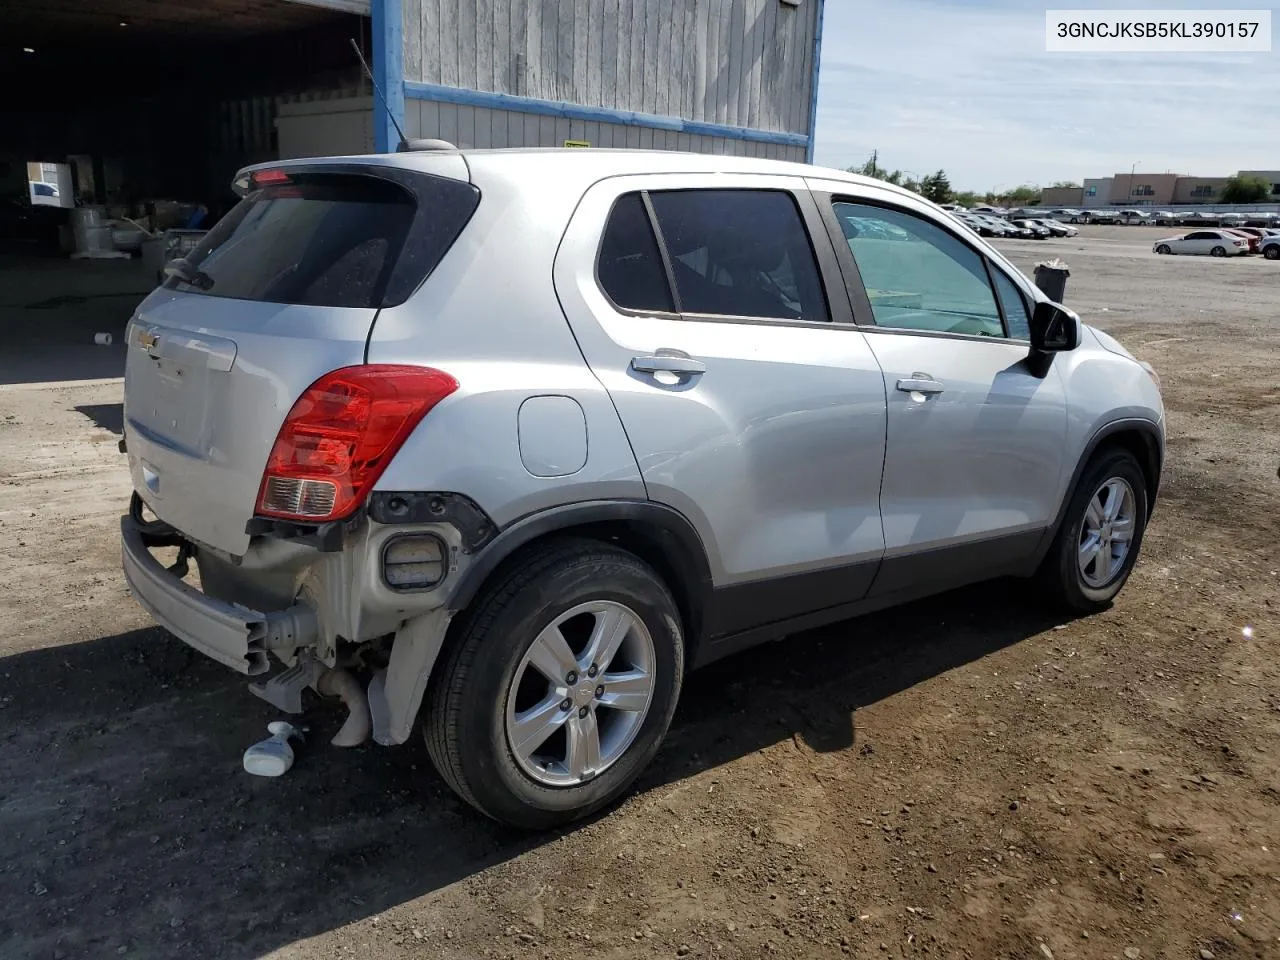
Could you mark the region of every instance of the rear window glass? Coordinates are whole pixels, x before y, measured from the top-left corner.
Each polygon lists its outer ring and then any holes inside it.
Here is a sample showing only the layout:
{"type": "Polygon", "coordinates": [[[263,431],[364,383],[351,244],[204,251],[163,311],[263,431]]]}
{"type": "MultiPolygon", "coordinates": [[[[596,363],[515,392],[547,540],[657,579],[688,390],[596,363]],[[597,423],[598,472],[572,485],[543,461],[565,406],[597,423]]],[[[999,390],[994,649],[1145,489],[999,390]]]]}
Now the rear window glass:
{"type": "Polygon", "coordinates": [[[419,202],[409,190],[388,180],[360,175],[303,172],[251,192],[211,230],[195,250],[171,269],[165,288],[217,297],[289,304],[340,307],[378,307],[403,302],[440,260],[470,216],[477,202],[472,186],[436,177],[432,208],[419,217],[419,202]]]}

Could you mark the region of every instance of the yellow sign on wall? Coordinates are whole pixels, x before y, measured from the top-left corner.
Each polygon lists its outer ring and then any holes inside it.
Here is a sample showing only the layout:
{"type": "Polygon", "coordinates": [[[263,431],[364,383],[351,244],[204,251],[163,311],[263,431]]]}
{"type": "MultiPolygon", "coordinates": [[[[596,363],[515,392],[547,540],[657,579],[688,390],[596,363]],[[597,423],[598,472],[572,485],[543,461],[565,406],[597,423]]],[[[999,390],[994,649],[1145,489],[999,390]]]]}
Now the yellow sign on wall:
{"type": "Polygon", "coordinates": [[[565,140],[563,144],[564,148],[589,148],[591,145],[589,141],[581,140],[565,140]]]}

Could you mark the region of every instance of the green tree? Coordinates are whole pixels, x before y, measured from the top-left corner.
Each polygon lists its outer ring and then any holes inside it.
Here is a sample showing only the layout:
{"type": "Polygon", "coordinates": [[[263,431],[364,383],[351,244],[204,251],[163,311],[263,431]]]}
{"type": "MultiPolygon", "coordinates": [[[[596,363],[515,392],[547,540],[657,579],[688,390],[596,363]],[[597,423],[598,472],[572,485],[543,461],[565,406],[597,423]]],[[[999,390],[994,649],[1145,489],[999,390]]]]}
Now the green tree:
{"type": "Polygon", "coordinates": [[[1053,188],[1064,189],[1080,189],[1082,185],[1078,182],[1066,180],[1054,181],[1050,186],[1053,188]]]}
{"type": "Polygon", "coordinates": [[[882,180],[886,178],[887,171],[878,164],[878,151],[873,151],[872,155],[860,166],[847,168],[847,172],[853,173],[882,180]]]}
{"type": "Polygon", "coordinates": [[[873,151],[872,155],[860,166],[846,168],[848,172],[881,180],[896,185],[903,185],[904,174],[899,170],[889,171],[878,163],[878,151],[873,151]]]}
{"type": "Polygon", "coordinates": [[[985,199],[972,191],[961,191],[954,194],[952,200],[956,203],[968,208],[985,202],[985,199]]]}
{"type": "Polygon", "coordinates": [[[950,202],[952,197],[952,189],[944,170],[940,170],[923,178],[919,186],[921,195],[935,203],[941,204],[950,202]]]}
{"type": "Polygon", "coordinates": [[[1038,186],[1024,184],[1017,187],[1008,194],[1008,198],[1013,205],[1022,206],[1031,206],[1039,203],[1041,191],[1038,186]]]}
{"type": "Polygon", "coordinates": [[[1228,179],[1222,193],[1222,202],[1233,204],[1247,204],[1260,203],[1270,199],[1271,186],[1268,182],[1257,177],[1241,177],[1237,176],[1228,179]]]}

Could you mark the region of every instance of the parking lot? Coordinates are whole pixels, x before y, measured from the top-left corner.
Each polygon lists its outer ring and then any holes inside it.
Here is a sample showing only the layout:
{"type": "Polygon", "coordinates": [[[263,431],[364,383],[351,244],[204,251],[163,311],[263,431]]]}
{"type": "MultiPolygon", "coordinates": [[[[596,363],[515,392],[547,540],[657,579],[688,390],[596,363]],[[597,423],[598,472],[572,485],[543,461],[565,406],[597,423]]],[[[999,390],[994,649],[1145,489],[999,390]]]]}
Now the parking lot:
{"type": "Polygon", "coordinates": [[[121,270],[113,296],[48,302],[25,269],[0,264],[0,317],[8,340],[0,356],[0,768],[0,958],[151,957],[761,957],[1184,958],[1280,957],[1280,478],[1280,262],[1154,256],[1150,246],[1167,228],[1082,226],[1079,238],[998,243],[1024,271],[1054,255],[1071,265],[1066,303],[1160,371],[1168,413],[1169,448],[1162,493],[1136,572],[1113,610],[1079,621],[1044,613],[1021,583],[993,583],[785,640],[717,664],[689,680],[669,740],[634,794],[598,820],[552,836],[515,835],[475,815],[438,781],[422,744],[338,751],[325,744],[340,716],[317,710],[314,734],[287,777],[262,781],[242,773],[240,756],[275,716],[234,674],[163,634],[127,595],[119,568],[116,524],[130,490],[118,442],[121,348],[93,346],[94,331],[120,331],[142,281],[121,270]]]}

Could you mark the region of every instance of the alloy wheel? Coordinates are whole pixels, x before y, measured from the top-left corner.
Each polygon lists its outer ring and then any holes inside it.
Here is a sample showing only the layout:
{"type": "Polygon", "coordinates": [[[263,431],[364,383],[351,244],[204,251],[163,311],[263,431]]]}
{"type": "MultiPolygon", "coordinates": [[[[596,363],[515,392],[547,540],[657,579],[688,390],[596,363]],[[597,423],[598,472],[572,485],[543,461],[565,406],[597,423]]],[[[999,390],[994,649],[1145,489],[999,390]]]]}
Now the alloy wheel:
{"type": "Polygon", "coordinates": [[[1101,484],[1090,500],[1082,523],[1078,548],[1078,569],[1083,580],[1090,588],[1100,589],[1112,582],[1123,570],[1131,548],[1136,524],[1136,497],[1128,481],[1119,477],[1112,477],[1101,484]]]}
{"type": "Polygon", "coordinates": [[[654,695],[656,655],[653,639],[639,615],[621,603],[601,600],[580,604],[559,615],[534,638],[515,672],[506,696],[505,733],[515,761],[526,775],[544,786],[565,787],[582,784],[600,775],[621,758],[640,731],[654,695]]]}

